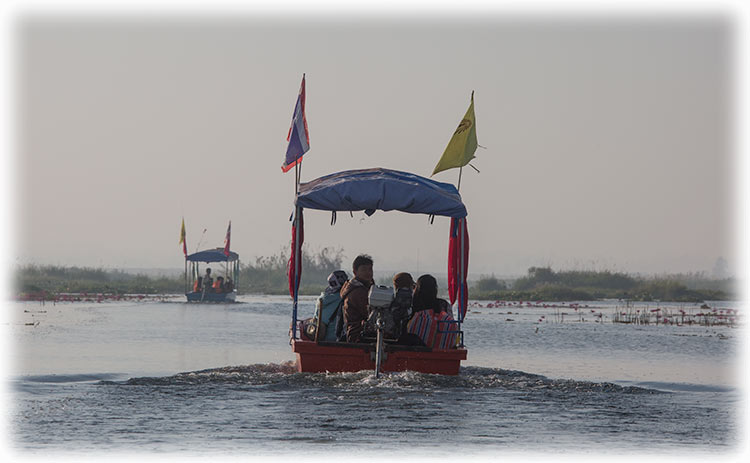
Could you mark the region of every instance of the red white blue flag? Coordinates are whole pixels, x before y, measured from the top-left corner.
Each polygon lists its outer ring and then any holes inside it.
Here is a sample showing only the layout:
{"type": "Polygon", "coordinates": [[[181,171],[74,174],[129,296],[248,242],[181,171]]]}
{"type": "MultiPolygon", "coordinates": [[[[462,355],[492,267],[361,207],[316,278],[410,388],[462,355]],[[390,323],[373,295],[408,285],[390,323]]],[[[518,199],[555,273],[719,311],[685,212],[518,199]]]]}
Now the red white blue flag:
{"type": "Polygon", "coordinates": [[[291,126],[288,133],[287,140],[289,142],[284,163],[281,168],[283,172],[286,172],[302,161],[302,157],[309,149],[309,135],[305,112],[305,76],[303,75],[301,86],[294,112],[291,126]]]}

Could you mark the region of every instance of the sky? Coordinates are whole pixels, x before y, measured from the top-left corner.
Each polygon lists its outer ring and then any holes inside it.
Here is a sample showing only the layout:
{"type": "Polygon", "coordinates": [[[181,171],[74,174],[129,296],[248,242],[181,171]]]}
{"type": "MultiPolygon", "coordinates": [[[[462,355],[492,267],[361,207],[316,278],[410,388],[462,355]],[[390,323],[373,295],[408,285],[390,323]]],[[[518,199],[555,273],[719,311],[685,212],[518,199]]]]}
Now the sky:
{"type": "MultiPolygon", "coordinates": [[[[222,245],[228,222],[232,221],[232,247],[245,263],[289,248],[295,174],[281,172],[288,130],[303,72],[307,83],[307,116],[311,147],[302,164],[302,182],[340,170],[383,167],[429,176],[468,106],[474,90],[478,148],[472,169],[463,170],[461,185],[471,239],[470,274],[522,275],[529,266],[650,273],[710,271],[721,256],[734,274],[738,269],[735,128],[735,23],[731,14],[521,15],[490,11],[463,15],[364,14],[288,16],[277,13],[214,14],[209,16],[26,14],[15,20],[15,59],[10,73],[15,83],[12,215],[13,263],[130,268],[183,268],[183,255],[178,241],[181,218],[185,219],[189,252],[222,245]]],[[[376,270],[441,273],[447,269],[448,220],[391,212],[339,214],[333,227],[329,212],[306,211],[305,247],[312,253],[326,247],[344,249],[345,269],[359,252],[373,255],[376,270]]],[[[433,179],[457,184],[457,169],[436,174],[433,179]]]]}

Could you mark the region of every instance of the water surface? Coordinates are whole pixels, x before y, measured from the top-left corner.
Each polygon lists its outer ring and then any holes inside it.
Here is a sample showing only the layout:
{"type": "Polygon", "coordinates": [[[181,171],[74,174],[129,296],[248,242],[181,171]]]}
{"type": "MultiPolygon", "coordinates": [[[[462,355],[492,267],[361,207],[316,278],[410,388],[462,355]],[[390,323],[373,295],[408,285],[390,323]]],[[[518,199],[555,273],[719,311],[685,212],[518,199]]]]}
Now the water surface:
{"type": "MultiPolygon", "coordinates": [[[[442,455],[460,448],[461,454],[495,452],[700,453],[733,452],[740,443],[737,410],[741,396],[736,377],[740,328],[721,326],[635,326],[610,323],[618,303],[605,301],[587,309],[606,314],[598,321],[590,316],[556,322],[554,308],[534,307],[472,308],[464,326],[469,355],[457,378],[408,372],[392,373],[376,380],[372,371],[340,374],[296,374],[287,335],[291,311],[288,297],[247,297],[232,305],[188,304],[178,301],[44,304],[14,303],[8,306],[15,314],[9,330],[15,347],[12,353],[12,442],[20,453],[96,453],[109,450],[136,452],[185,452],[193,454],[324,454],[333,450],[350,453],[392,452],[394,456],[415,452],[442,455]]],[[[299,311],[305,316],[312,312],[313,298],[304,298],[299,311]]]]}

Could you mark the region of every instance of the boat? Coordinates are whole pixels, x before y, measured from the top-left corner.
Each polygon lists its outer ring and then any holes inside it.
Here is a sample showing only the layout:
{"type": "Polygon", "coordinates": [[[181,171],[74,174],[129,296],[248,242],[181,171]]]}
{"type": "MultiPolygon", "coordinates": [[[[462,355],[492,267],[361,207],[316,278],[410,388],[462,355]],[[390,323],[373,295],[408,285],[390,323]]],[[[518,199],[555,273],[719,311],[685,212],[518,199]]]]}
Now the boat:
{"type": "Polygon", "coordinates": [[[188,302],[235,302],[237,293],[236,290],[239,272],[239,256],[236,252],[229,251],[225,253],[225,248],[219,247],[219,248],[204,250],[185,256],[185,292],[188,302]],[[200,263],[223,263],[217,271],[212,270],[212,275],[222,276],[226,282],[230,277],[233,283],[232,290],[226,291],[218,292],[212,288],[205,288],[205,291],[198,290],[197,283],[198,278],[202,276],[204,272],[200,269],[200,263]]]}
{"type": "Polygon", "coordinates": [[[374,369],[377,377],[380,372],[395,372],[409,370],[425,373],[448,375],[459,375],[461,361],[466,360],[468,352],[461,327],[465,316],[468,296],[466,281],[469,242],[466,222],[467,210],[456,187],[451,184],[438,182],[415,174],[381,168],[337,172],[299,185],[294,202],[295,209],[292,226],[292,251],[288,270],[290,295],[293,300],[290,342],[297,359],[297,371],[302,372],[353,372],[374,369]],[[369,216],[379,210],[450,217],[451,221],[449,237],[449,292],[451,304],[455,303],[457,316],[450,326],[437,329],[440,333],[456,333],[457,345],[446,349],[406,346],[383,342],[381,337],[370,343],[353,343],[314,341],[304,338],[298,327],[297,313],[299,284],[301,279],[301,249],[304,239],[304,225],[303,214],[305,209],[330,211],[332,215],[331,224],[335,223],[336,213],[362,211],[369,216]]]}

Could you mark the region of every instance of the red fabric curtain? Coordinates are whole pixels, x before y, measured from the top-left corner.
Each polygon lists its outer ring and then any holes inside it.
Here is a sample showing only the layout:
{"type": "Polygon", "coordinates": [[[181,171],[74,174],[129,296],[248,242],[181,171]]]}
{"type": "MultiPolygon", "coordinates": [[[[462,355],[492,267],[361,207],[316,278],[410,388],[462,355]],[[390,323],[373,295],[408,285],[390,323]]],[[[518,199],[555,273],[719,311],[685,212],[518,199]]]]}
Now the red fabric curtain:
{"type": "Polygon", "coordinates": [[[468,299],[468,293],[467,278],[469,259],[469,238],[466,218],[458,219],[452,217],[450,226],[448,276],[448,283],[449,295],[451,304],[460,299],[459,303],[460,319],[464,318],[466,311],[468,299]],[[461,237],[460,228],[463,232],[463,271],[461,271],[461,237]]]}
{"type": "Polygon", "coordinates": [[[289,259],[287,271],[288,276],[290,296],[294,298],[297,289],[298,289],[301,278],[302,269],[301,254],[301,248],[304,241],[304,229],[302,208],[298,208],[292,228],[291,255],[289,259]],[[297,243],[297,229],[299,226],[299,243],[297,243]],[[297,261],[297,257],[298,253],[300,258],[298,263],[297,261]],[[295,267],[296,269],[296,279],[295,276],[295,267]]]}

